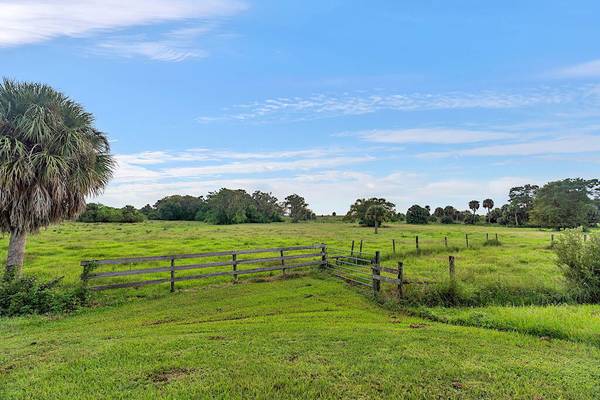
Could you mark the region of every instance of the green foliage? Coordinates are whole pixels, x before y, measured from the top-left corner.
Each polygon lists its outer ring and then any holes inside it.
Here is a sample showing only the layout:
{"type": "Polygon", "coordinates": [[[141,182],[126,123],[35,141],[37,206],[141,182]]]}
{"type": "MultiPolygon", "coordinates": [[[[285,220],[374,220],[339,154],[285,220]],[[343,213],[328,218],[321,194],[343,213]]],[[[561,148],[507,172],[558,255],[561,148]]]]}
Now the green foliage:
{"type": "Polygon", "coordinates": [[[409,224],[427,224],[429,221],[429,217],[430,215],[428,210],[418,205],[413,205],[407,210],[406,217],[406,222],[409,224]]]}
{"type": "Polygon", "coordinates": [[[232,190],[223,188],[216,192],[212,192],[207,196],[205,216],[205,221],[212,224],[224,225],[245,223],[250,222],[257,213],[256,207],[250,195],[243,190],[232,190]]]}
{"type": "Polygon", "coordinates": [[[463,224],[473,225],[478,223],[480,219],[480,215],[468,213],[464,215],[463,224]]]}
{"type": "Polygon", "coordinates": [[[104,223],[108,222],[117,223],[132,223],[143,222],[145,219],[145,215],[130,205],[124,207],[120,209],[107,206],[97,203],[89,203],[86,207],[86,211],[79,216],[78,221],[92,223],[102,222],[104,223]]]}
{"type": "Polygon", "coordinates": [[[581,230],[567,230],[559,237],[558,241],[554,244],[553,249],[557,256],[557,264],[562,270],[565,277],[572,286],[576,296],[580,296],[584,301],[600,302],[600,236],[592,235],[587,241],[581,230]]]}
{"type": "Polygon", "coordinates": [[[94,128],[94,117],[79,104],[49,86],[36,83],[21,83],[5,80],[0,86],[0,189],[0,230],[4,232],[36,232],[41,228],[65,219],[74,219],[85,210],[85,197],[99,194],[111,178],[114,166],[106,135],[94,128]]]}
{"type": "Polygon", "coordinates": [[[390,202],[383,198],[377,198],[363,199],[357,199],[348,212],[345,217],[346,220],[351,221],[357,221],[362,226],[366,226],[375,227],[375,221],[367,216],[367,213],[370,207],[375,206],[381,206],[383,210],[385,220],[392,220],[396,214],[395,208],[395,204],[390,202]]]}
{"type": "Polygon", "coordinates": [[[375,227],[375,233],[378,233],[378,229],[381,225],[390,215],[389,211],[381,204],[372,204],[367,210],[365,215],[365,219],[368,225],[371,225],[375,227]]]}
{"type": "Polygon", "coordinates": [[[454,219],[451,216],[445,215],[441,217],[440,222],[443,224],[452,224],[454,223],[454,219]]]}
{"type": "Polygon", "coordinates": [[[527,225],[529,221],[529,215],[533,207],[535,197],[539,187],[538,185],[525,184],[527,185],[511,188],[509,192],[509,204],[502,207],[503,211],[503,220],[504,224],[518,226],[527,225]]]}
{"type": "Polygon", "coordinates": [[[598,211],[597,207],[591,196],[595,194],[597,189],[600,185],[597,179],[592,180],[576,179],[565,179],[559,181],[549,182],[537,191],[531,214],[531,219],[534,224],[539,226],[558,229],[567,228],[574,228],[580,226],[586,226],[597,221],[596,215],[598,211]]]}
{"type": "Polygon", "coordinates": [[[289,216],[294,223],[301,221],[312,220],[316,219],[316,216],[314,212],[308,208],[308,205],[303,197],[296,194],[291,195],[286,197],[284,205],[287,212],[289,216]]]}
{"type": "Polygon", "coordinates": [[[12,316],[32,314],[60,313],[73,311],[83,305],[87,304],[89,296],[87,289],[83,287],[67,290],[60,290],[58,286],[62,278],[57,278],[47,282],[39,282],[34,276],[22,276],[9,280],[5,280],[0,283],[0,316],[12,316]]]}
{"type": "Polygon", "coordinates": [[[480,208],[480,204],[479,201],[475,200],[471,200],[469,203],[469,209],[473,211],[473,213],[474,215],[479,208],[480,208]]]}
{"type": "Polygon", "coordinates": [[[488,239],[490,240],[486,240],[483,244],[483,246],[490,247],[497,247],[502,245],[502,243],[497,239],[488,239]]]}
{"type": "Polygon", "coordinates": [[[161,220],[185,220],[190,221],[195,220],[199,212],[203,212],[205,208],[206,202],[202,196],[198,197],[187,195],[171,195],[157,201],[154,206],[154,213],[153,218],[161,220]]]}

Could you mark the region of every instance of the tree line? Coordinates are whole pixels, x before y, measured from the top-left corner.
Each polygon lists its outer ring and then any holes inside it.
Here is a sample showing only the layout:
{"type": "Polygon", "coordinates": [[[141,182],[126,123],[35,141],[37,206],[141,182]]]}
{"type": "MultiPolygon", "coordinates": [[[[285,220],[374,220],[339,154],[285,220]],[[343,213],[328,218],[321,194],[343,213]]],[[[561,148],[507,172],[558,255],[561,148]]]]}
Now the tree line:
{"type": "Polygon", "coordinates": [[[485,223],[519,227],[526,226],[560,229],[596,226],[600,221],[600,181],[596,179],[567,178],[562,180],[550,182],[541,187],[530,184],[511,188],[508,194],[508,202],[501,207],[494,207],[494,200],[488,197],[482,201],[472,200],[468,202],[468,210],[461,211],[452,206],[438,207],[432,211],[430,206],[412,205],[405,214],[396,212],[395,205],[383,198],[357,199],[344,218],[348,221],[358,222],[360,225],[378,228],[385,221],[405,221],[410,224],[424,224],[433,223],[452,224],[459,223],[470,224],[485,223]],[[477,212],[482,205],[487,214],[482,218],[477,212]]]}
{"type": "Polygon", "coordinates": [[[282,222],[286,216],[293,222],[312,220],[316,219],[316,214],[311,210],[303,197],[296,194],[288,195],[283,202],[269,192],[256,191],[251,194],[241,189],[234,190],[223,188],[205,196],[177,195],[167,196],[159,200],[152,206],[148,204],[138,210],[131,205],[120,209],[93,203],[89,204],[86,210],[78,219],[82,222],[139,222],[146,219],[157,220],[171,220],[200,221],[218,225],[223,225],[249,223],[261,223],[282,222]]]}

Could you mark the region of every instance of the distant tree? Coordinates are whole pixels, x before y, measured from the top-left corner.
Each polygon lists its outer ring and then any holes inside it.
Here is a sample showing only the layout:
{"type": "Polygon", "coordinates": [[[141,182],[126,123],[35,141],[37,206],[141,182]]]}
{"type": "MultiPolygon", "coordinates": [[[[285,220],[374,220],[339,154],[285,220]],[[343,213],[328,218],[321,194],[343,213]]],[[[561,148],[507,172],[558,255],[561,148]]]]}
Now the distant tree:
{"type": "Polygon", "coordinates": [[[252,222],[259,222],[264,223],[275,222],[279,222],[283,220],[284,208],[279,202],[277,198],[270,193],[259,191],[255,191],[252,195],[252,199],[256,208],[257,214],[252,222]]]}
{"type": "Polygon", "coordinates": [[[334,210],[334,212],[332,212],[332,216],[335,217],[337,216],[337,214],[334,210]]]}
{"type": "Polygon", "coordinates": [[[458,212],[453,206],[447,205],[449,206],[444,207],[444,216],[450,217],[453,221],[457,220],[458,212]]]}
{"type": "Polygon", "coordinates": [[[399,212],[394,216],[394,220],[400,222],[402,222],[406,220],[406,215],[400,212],[399,212]]]}
{"type": "Polygon", "coordinates": [[[454,223],[454,219],[451,216],[445,215],[440,219],[440,222],[443,224],[452,224],[454,223]]]}
{"type": "Polygon", "coordinates": [[[92,223],[130,223],[141,222],[145,220],[145,216],[134,207],[129,205],[120,209],[111,207],[96,203],[89,203],[86,207],[86,211],[79,216],[78,221],[92,223]]]}
{"type": "Polygon", "coordinates": [[[171,195],[159,200],[155,203],[154,208],[156,211],[156,218],[160,220],[187,220],[191,221],[195,220],[197,212],[204,206],[204,197],[196,197],[188,195],[171,195]]]}
{"type": "Polygon", "coordinates": [[[140,211],[141,212],[148,217],[154,212],[154,211],[153,207],[149,204],[147,204],[141,208],[140,211]]]}
{"type": "Polygon", "coordinates": [[[487,217],[488,219],[488,223],[499,223],[499,221],[502,217],[502,210],[499,208],[495,208],[490,212],[489,212],[487,217]]]}
{"type": "Polygon", "coordinates": [[[484,200],[482,204],[483,206],[487,211],[486,219],[488,223],[490,222],[489,219],[489,215],[494,206],[494,202],[492,199],[488,198],[484,200]]]}
{"type": "Polygon", "coordinates": [[[427,224],[429,220],[429,211],[425,208],[418,205],[413,205],[407,210],[406,217],[406,222],[410,224],[427,224]]]}
{"type": "Polygon", "coordinates": [[[85,197],[100,194],[112,176],[114,164],[106,135],[95,128],[93,116],[79,104],[49,86],[36,83],[20,83],[5,79],[0,85],[0,231],[10,235],[6,254],[5,279],[10,280],[19,276],[22,270],[27,236],[50,224],[77,218],[85,209],[85,197]]]}
{"type": "Polygon", "coordinates": [[[248,223],[257,213],[256,207],[251,196],[245,191],[241,189],[234,190],[223,188],[215,192],[210,192],[206,198],[206,206],[205,221],[212,224],[222,225],[248,223]]]}
{"type": "Polygon", "coordinates": [[[367,212],[370,207],[374,205],[381,205],[385,209],[386,215],[386,220],[391,220],[396,213],[395,208],[395,204],[390,202],[383,198],[372,198],[366,199],[357,199],[344,218],[345,220],[354,221],[358,221],[359,225],[374,227],[374,221],[367,218],[367,212]]]}
{"type": "Polygon", "coordinates": [[[133,206],[127,205],[121,209],[121,222],[126,223],[134,223],[141,222],[145,220],[145,215],[138,210],[133,206]]]}
{"type": "Polygon", "coordinates": [[[475,215],[477,210],[480,208],[480,204],[479,201],[475,200],[473,200],[469,202],[469,209],[472,210],[473,214],[475,215]]]}
{"type": "Polygon", "coordinates": [[[472,225],[478,223],[479,219],[479,215],[475,214],[471,214],[470,212],[467,212],[463,220],[464,224],[468,224],[472,225]]]}
{"type": "Polygon", "coordinates": [[[527,185],[511,188],[509,192],[509,206],[506,210],[512,214],[512,220],[515,226],[527,224],[529,220],[529,214],[532,210],[535,197],[539,186],[527,184],[527,185]]]}
{"type": "Polygon", "coordinates": [[[600,183],[597,179],[586,180],[578,178],[576,179],[566,179],[547,183],[541,188],[537,190],[531,213],[531,219],[534,224],[540,226],[558,229],[567,228],[572,228],[580,226],[588,226],[590,221],[590,215],[596,207],[592,197],[596,193],[596,189],[600,187],[600,183]]]}
{"type": "Polygon", "coordinates": [[[303,197],[296,194],[293,194],[286,197],[284,204],[286,210],[293,223],[294,222],[299,222],[299,221],[316,219],[316,215],[308,208],[308,205],[303,197]]]}
{"type": "Polygon", "coordinates": [[[375,230],[375,234],[377,234],[379,226],[389,217],[389,210],[384,207],[383,205],[379,204],[374,204],[369,207],[366,213],[365,217],[368,221],[373,223],[375,230]]]}
{"type": "Polygon", "coordinates": [[[445,214],[444,209],[440,207],[438,207],[434,210],[434,214],[433,214],[436,218],[441,219],[445,214]]]}

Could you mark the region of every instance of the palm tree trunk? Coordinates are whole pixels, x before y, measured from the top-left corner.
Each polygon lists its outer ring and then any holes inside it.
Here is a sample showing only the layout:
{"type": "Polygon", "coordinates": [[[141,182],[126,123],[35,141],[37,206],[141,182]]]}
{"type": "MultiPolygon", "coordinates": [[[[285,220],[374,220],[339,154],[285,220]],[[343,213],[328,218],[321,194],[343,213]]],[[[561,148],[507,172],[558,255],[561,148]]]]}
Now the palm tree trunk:
{"type": "Polygon", "coordinates": [[[21,274],[24,259],[27,234],[24,232],[12,232],[10,238],[7,257],[5,273],[5,278],[10,279],[17,277],[21,274]]]}

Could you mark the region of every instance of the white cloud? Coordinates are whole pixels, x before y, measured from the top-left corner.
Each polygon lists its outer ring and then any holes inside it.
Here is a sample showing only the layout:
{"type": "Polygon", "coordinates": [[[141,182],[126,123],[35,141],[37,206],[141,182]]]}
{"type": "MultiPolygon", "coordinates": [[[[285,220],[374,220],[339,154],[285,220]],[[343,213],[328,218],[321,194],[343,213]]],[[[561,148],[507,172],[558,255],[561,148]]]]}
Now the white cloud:
{"type": "Polygon", "coordinates": [[[512,143],[478,147],[453,151],[423,153],[418,156],[422,157],[474,156],[531,156],[553,154],[574,154],[581,153],[600,152],[600,136],[590,135],[576,135],[543,140],[538,140],[520,143],[512,143]]]}
{"type": "Polygon", "coordinates": [[[560,69],[551,74],[552,75],[557,77],[566,78],[581,78],[596,77],[600,77],[600,59],[590,61],[570,66],[560,69]]]}
{"type": "MultiPolygon", "coordinates": [[[[242,2],[235,0],[92,0],[85,1],[76,0],[9,0],[0,2],[0,46],[14,46],[41,42],[60,37],[80,37],[101,32],[111,31],[130,27],[164,22],[183,21],[222,17],[234,14],[243,10],[245,6],[242,2]]],[[[155,54],[156,49],[147,48],[139,51],[155,54]]]]}
{"type": "Polygon", "coordinates": [[[538,105],[546,105],[567,103],[590,91],[585,87],[573,89],[541,87],[516,92],[508,91],[452,92],[438,94],[434,93],[370,93],[359,92],[336,95],[319,94],[306,97],[283,97],[232,106],[222,115],[202,116],[197,119],[200,123],[208,123],[218,121],[237,121],[246,122],[256,120],[285,120],[303,120],[352,115],[362,115],[386,110],[401,111],[413,111],[443,109],[493,109],[516,108],[538,105]]]}
{"type": "Polygon", "coordinates": [[[475,130],[440,128],[431,128],[427,129],[411,129],[389,130],[375,130],[356,133],[358,136],[367,141],[381,143],[405,144],[410,143],[441,144],[454,144],[471,143],[504,139],[514,138],[515,134],[506,132],[475,130]]]}

